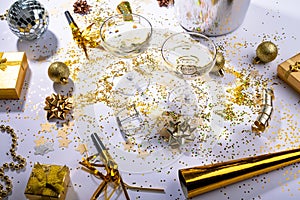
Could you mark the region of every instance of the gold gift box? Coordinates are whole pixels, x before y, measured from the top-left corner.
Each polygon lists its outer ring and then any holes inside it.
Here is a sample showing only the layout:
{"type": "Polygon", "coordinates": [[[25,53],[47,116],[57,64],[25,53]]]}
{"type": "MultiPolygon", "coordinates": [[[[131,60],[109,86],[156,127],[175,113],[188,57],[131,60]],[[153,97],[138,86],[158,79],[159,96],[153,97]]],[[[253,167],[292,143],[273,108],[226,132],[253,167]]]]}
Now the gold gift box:
{"type": "Polygon", "coordinates": [[[299,53],[285,61],[278,65],[277,72],[278,76],[284,81],[287,83],[299,93],[300,93],[300,53],[299,53]]]}
{"type": "Polygon", "coordinates": [[[67,166],[53,165],[48,165],[36,163],[33,168],[25,190],[25,195],[27,199],[32,200],[65,200],[69,182],[70,182],[70,171],[67,166]]]}
{"type": "Polygon", "coordinates": [[[28,66],[27,58],[25,52],[0,52],[0,99],[19,99],[21,94],[22,89],[26,73],[28,66]]]}

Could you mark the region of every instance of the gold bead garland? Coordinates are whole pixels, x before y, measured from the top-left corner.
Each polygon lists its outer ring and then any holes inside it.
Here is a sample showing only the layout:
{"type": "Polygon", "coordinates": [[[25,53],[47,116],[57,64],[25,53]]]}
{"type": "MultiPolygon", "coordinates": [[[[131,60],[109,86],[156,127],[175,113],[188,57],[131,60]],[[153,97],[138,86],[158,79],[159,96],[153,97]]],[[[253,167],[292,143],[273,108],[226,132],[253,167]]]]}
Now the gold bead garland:
{"type": "Polygon", "coordinates": [[[5,132],[10,135],[12,139],[11,140],[12,142],[11,147],[9,151],[13,159],[13,161],[9,163],[4,163],[0,168],[0,180],[6,184],[4,185],[3,186],[0,182],[0,199],[7,197],[12,191],[13,185],[12,187],[12,182],[9,177],[10,176],[5,175],[5,171],[10,169],[11,170],[19,170],[23,169],[26,165],[26,159],[21,156],[22,155],[17,155],[16,150],[18,144],[17,140],[18,138],[16,134],[12,128],[10,126],[0,125],[0,132],[5,133],[5,132]],[[14,161],[18,162],[17,163],[16,165],[14,161]]]}

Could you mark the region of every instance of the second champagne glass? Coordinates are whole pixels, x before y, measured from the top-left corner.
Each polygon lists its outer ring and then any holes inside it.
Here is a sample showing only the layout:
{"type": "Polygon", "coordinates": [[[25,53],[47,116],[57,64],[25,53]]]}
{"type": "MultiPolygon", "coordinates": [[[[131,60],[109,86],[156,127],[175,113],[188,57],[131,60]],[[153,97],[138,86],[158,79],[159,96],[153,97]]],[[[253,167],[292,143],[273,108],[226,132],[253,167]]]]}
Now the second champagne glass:
{"type": "MultiPolygon", "coordinates": [[[[105,20],[100,29],[100,35],[102,42],[102,46],[114,55],[118,57],[125,58],[129,59],[143,52],[148,48],[152,34],[152,25],[147,19],[140,15],[136,14],[119,14],[108,18],[105,20]]],[[[120,93],[127,96],[132,96],[138,93],[145,91],[149,85],[150,80],[147,76],[147,74],[140,69],[138,70],[134,70],[132,64],[128,62],[125,62],[128,68],[127,73],[123,76],[115,76],[113,81],[115,86],[115,90],[120,93]]]]}
{"type": "MultiPolygon", "coordinates": [[[[169,71],[177,76],[182,79],[186,80],[191,79],[200,78],[208,74],[213,67],[215,63],[216,57],[216,49],[215,45],[212,40],[205,36],[199,33],[191,32],[183,32],[174,34],[167,38],[162,47],[162,54],[163,58],[167,64],[166,66],[169,71]]],[[[182,86],[180,86],[173,89],[169,95],[168,101],[171,105],[172,110],[183,115],[193,116],[198,113],[200,107],[205,107],[205,105],[199,105],[207,103],[206,99],[197,99],[197,98],[191,86],[187,82],[182,86]]]]}

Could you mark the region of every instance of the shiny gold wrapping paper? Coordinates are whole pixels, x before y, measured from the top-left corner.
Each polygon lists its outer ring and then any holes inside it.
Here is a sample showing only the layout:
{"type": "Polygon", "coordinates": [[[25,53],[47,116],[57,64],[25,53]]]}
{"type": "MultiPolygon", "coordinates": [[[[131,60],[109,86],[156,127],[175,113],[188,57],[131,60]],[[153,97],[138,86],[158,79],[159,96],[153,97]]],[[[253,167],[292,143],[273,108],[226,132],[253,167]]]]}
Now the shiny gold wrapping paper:
{"type": "Polygon", "coordinates": [[[24,80],[28,66],[27,58],[25,52],[0,52],[0,60],[6,60],[5,62],[1,62],[0,67],[0,99],[19,99],[20,97],[24,81],[24,80]]]}
{"type": "Polygon", "coordinates": [[[195,197],[196,196],[240,181],[283,167],[300,161],[300,148],[295,149],[283,151],[275,153],[266,154],[252,157],[238,159],[225,162],[218,163],[184,169],[179,169],[179,179],[184,193],[187,198],[195,197]]]}
{"type": "Polygon", "coordinates": [[[294,72],[290,71],[290,66],[295,64],[296,62],[300,62],[300,53],[299,53],[285,61],[278,65],[277,70],[277,74],[279,77],[293,88],[299,93],[300,93],[300,69],[299,69],[294,72]]]}
{"type": "Polygon", "coordinates": [[[43,164],[35,163],[28,181],[25,191],[25,195],[27,199],[32,200],[65,200],[69,182],[70,182],[70,173],[69,168],[65,166],[53,165],[47,165],[43,164]]]}

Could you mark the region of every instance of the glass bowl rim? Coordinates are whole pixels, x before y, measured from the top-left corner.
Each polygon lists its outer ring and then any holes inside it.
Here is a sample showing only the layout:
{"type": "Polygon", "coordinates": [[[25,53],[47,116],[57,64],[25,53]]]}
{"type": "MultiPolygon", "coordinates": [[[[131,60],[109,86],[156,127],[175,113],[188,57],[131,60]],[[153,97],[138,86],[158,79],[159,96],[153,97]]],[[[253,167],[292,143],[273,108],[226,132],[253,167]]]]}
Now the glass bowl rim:
{"type": "Polygon", "coordinates": [[[211,39],[207,36],[203,34],[196,32],[186,31],[181,32],[175,33],[169,36],[163,43],[161,49],[161,54],[163,58],[163,59],[168,65],[172,65],[164,55],[164,48],[167,42],[171,40],[170,39],[179,35],[188,35],[192,36],[193,35],[200,36],[200,37],[205,39],[211,43],[213,47],[213,55],[212,62],[211,60],[208,64],[215,62],[217,53],[217,47],[213,41],[212,39],[211,39]]]}
{"type": "Polygon", "coordinates": [[[142,43],[144,43],[148,42],[151,38],[153,33],[153,28],[151,23],[148,19],[141,15],[139,14],[131,13],[129,14],[117,14],[106,18],[103,22],[100,27],[100,38],[103,43],[108,46],[112,47],[114,46],[109,45],[105,40],[102,35],[102,31],[101,31],[106,23],[110,20],[114,18],[115,18],[126,15],[131,15],[142,18],[143,19],[149,24],[150,32],[150,34],[148,38],[142,43]]]}

